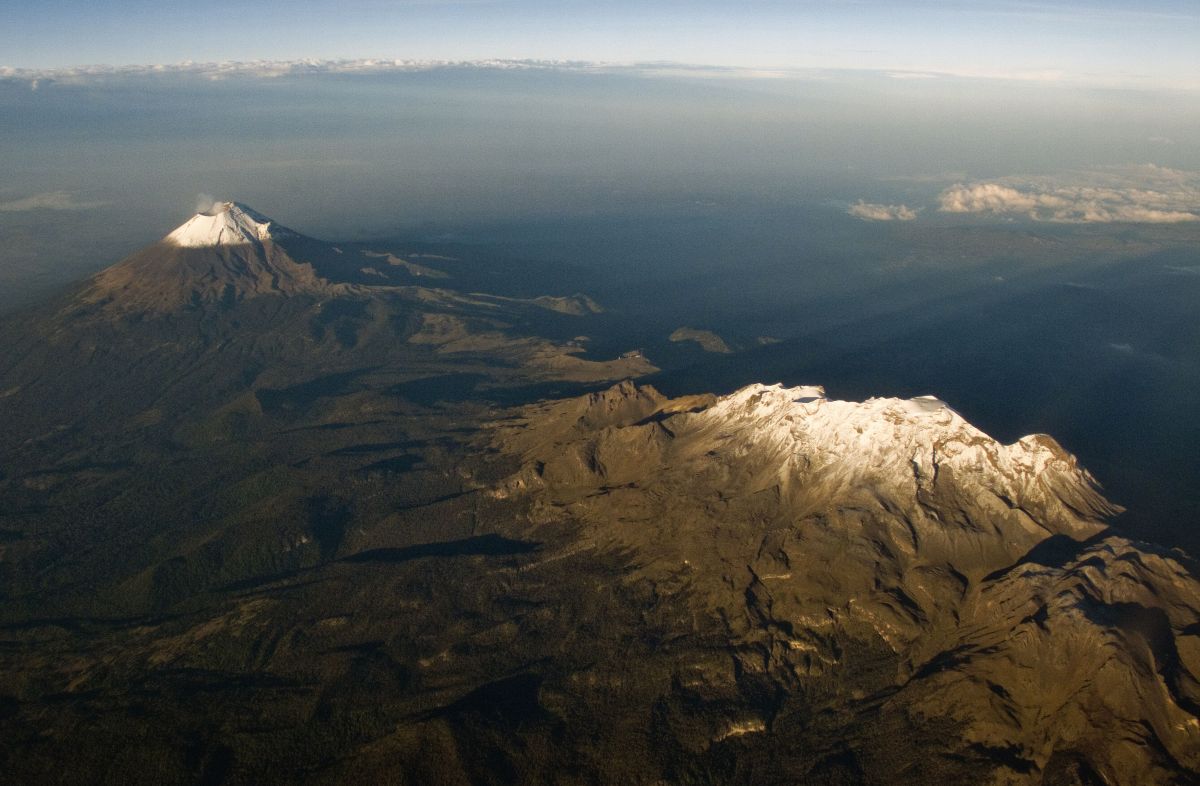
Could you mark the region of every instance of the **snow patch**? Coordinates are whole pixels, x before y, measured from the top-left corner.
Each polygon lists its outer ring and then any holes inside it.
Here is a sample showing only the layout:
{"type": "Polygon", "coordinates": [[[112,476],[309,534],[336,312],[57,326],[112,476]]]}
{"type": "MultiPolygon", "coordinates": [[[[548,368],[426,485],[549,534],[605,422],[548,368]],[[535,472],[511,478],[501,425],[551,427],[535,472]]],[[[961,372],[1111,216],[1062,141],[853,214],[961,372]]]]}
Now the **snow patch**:
{"type": "Polygon", "coordinates": [[[1022,489],[1041,484],[1054,474],[1065,473],[1073,477],[1079,472],[1072,458],[1046,436],[1028,436],[1010,445],[1002,445],[966,421],[946,403],[931,395],[909,399],[874,398],[861,402],[829,400],[820,386],[793,387],[754,384],[723,397],[707,409],[685,416],[690,428],[747,455],[764,449],[778,457],[781,481],[799,466],[809,478],[814,473],[852,485],[894,485],[912,496],[916,487],[932,483],[939,466],[953,466],[957,476],[1003,479],[997,488],[1006,499],[1022,499],[1022,489]]]}
{"type": "Polygon", "coordinates": [[[164,238],[164,242],[181,247],[204,247],[260,244],[265,241],[295,235],[291,231],[276,224],[270,219],[244,205],[234,202],[214,202],[211,206],[199,212],[164,238]]]}

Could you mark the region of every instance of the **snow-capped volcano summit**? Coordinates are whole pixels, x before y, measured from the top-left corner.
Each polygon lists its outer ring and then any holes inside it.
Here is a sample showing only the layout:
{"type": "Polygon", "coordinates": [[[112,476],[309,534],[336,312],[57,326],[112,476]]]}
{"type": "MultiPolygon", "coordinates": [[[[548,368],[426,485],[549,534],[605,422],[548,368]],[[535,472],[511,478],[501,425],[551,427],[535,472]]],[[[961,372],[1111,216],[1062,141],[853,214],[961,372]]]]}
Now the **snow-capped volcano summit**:
{"type": "Polygon", "coordinates": [[[324,244],[309,239],[238,202],[222,201],[204,209],[156,243],[97,274],[82,295],[86,301],[104,304],[105,310],[163,312],[220,302],[227,304],[265,295],[328,294],[339,287],[318,274],[312,263],[312,255],[323,253],[324,244]],[[286,249],[280,240],[298,241],[286,249]],[[292,257],[299,246],[301,258],[292,257]]]}
{"type": "Polygon", "coordinates": [[[204,247],[254,244],[296,234],[277,224],[271,219],[240,203],[227,201],[214,203],[209,209],[199,212],[164,238],[164,242],[181,247],[204,247]]]}

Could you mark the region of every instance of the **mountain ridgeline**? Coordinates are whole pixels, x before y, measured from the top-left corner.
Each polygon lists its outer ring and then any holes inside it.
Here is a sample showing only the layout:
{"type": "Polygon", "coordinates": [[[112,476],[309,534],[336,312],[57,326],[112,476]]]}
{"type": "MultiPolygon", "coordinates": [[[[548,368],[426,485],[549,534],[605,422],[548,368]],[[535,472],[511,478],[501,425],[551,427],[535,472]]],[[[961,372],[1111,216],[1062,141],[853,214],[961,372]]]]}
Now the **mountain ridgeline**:
{"type": "Polygon", "coordinates": [[[821,388],[754,384],[727,395],[665,396],[638,379],[658,369],[637,347],[618,344],[629,315],[578,292],[574,280],[411,249],[328,243],[301,235],[236,202],[205,209],[157,243],[0,327],[0,660],[0,768],[16,783],[500,783],[1185,784],[1200,780],[1200,578],[1187,554],[1127,539],[1110,527],[1120,509],[1067,451],[1045,434],[1001,445],[935,397],[832,401],[821,388]]]}

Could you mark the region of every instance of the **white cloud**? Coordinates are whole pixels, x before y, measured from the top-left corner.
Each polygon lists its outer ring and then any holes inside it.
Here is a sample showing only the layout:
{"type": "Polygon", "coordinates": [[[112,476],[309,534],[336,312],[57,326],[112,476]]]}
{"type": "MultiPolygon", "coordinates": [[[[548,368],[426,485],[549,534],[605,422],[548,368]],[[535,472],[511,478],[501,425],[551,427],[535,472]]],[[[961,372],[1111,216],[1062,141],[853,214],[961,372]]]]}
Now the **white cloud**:
{"type": "Polygon", "coordinates": [[[1149,165],[1078,172],[1053,178],[1017,177],[1001,178],[993,181],[955,184],[942,191],[939,197],[939,210],[948,213],[1009,215],[1022,215],[1037,221],[1065,223],[1110,223],[1115,222],[1170,223],[1200,220],[1200,174],[1149,165]]]}
{"type": "Polygon", "coordinates": [[[898,205],[867,203],[861,200],[849,207],[847,212],[857,218],[870,221],[910,221],[916,219],[919,211],[902,204],[898,205]]]}
{"type": "Polygon", "coordinates": [[[24,212],[38,210],[87,210],[102,206],[108,203],[101,201],[80,201],[72,193],[64,191],[55,191],[32,195],[18,199],[0,202],[0,212],[24,212]]]}
{"type": "MultiPolygon", "coordinates": [[[[524,59],[405,59],[391,58],[327,59],[310,58],[286,60],[263,60],[114,65],[102,64],[53,68],[22,68],[0,65],[0,81],[23,83],[33,91],[60,83],[75,85],[98,83],[120,78],[183,76],[215,81],[243,78],[274,78],[324,74],[374,74],[390,72],[413,72],[443,69],[591,71],[601,73],[624,73],[647,76],[824,81],[873,75],[890,80],[920,80],[941,79],[1056,83],[1143,88],[1151,86],[1144,74],[1118,73],[1101,76],[1094,73],[1058,69],[978,68],[949,68],[931,63],[914,63],[866,66],[860,64],[812,63],[776,67],[724,64],[706,64],[677,60],[604,59],[600,60],[528,58],[524,59]]],[[[1186,69],[1159,86],[1194,90],[1200,88],[1186,69]]],[[[881,50],[839,50],[857,54],[883,54],[881,50]]],[[[469,0],[484,3],[499,0],[469,0]]]]}
{"type": "Polygon", "coordinates": [[[936,79],[942,76],[936,73],[912,71],[893,71],[885,73],[889,79],[904,80],[919,80],[936,79]]]}
{"type": "Polygon", "coordinates": [[[0,80],[25,82],[34,90],[53,83],[84,84],[113,78],[182,75],[217,81],[232,78],[272,78],[313,74],[335,74],[427,71],[437,69],[540,70],[597,70],[605,68],[606,64],[583,61],[522,59],[442,60],[386,59],[342,59],[338,60],[302,59],[205,62],[184,61],[179,63],[114,66],[106,64],[46,69],[35,69],[0,66],[0,80]]]}

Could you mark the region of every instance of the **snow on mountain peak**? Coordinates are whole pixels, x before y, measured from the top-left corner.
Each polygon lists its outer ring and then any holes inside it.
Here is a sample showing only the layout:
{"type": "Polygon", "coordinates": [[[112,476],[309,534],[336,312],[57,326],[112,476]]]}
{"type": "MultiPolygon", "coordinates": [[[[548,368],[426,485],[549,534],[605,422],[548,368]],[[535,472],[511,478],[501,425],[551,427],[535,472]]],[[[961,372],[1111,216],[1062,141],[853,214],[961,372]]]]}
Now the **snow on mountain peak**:
{"type": "Polygon", "coordinates": [[[941,462],[967,452],[973,462],[992,463],[1003,456],[1002,463],[1037,464],[1040,469],[1051,457],[1051,451],[1035,440],[1004,447],[973,426],[942,401],[931,395],[908,399],[874,398],[860,402],[829,400],[819,386],[788,388],[778,385],[753,384],[720,399],[711,407],[690,417],[698,429],[715,431],[745,446],[772,447],[783,454],[803,456],[803,463],[810,467],[826,465],[847,471],[876,473],[885,468],[911,480],[915,464],[933,462],[935,454],[941,462]]]}
{"type": "MultiPolygon", "coordinates": [[[[527,420],[519,434],[504,433],[505,443],[546,465],[536,479],[524,478],[526,486],[545,482],[545,477],[582,479],[598,471],[609,486],[642,481],[656,461],[663,474],[681,477],[720,476],[726,496],[771,492],[805,510],[829,504],[854,505],[884,504],[890,510],[907,510],[914,520],[921,517],[921,501],[932,495],[965,500],[1013,524],[1012,537],[1043,537],[1048,532],[1087,534],[1098,529],[1100,520],[1118,510],[1099,495],[1094,479],[1055,440],[1043,435],[1028,436],[1008,445],[992,439],[936,397],[874,398],[859,402],[828,399],[821,387],[752,384],[726,396],[666,399],[649,388],[617,387],[601,395],[560,404],[561,414],[555,417],[555,404],[527,420]],[[614,399],[631,403],[624,413],[614,399]]],[[[931,532],[943,529],[935,520],[931,532]]]]}
{"type": "Polygon", "coordinates": [[[668,423],[677,441],[694,441],[715,455],[726,453],[743,465],[757,457],[765,473],[763,482],[808,487],[818,484],[848,493],[852,488],[905,504],[950,478],[962,493],[977,501],[998,501],[1002,506],[1059,511],[1045,516],[1060,520],[1057,531],[1081,531],[1094,525],[1074,520],[1076,511],[1109,512],[1117,509],[1097,494],[1094,478],[1050,437],[1034,434],[1007,445],[994,440],[936,397],[873,398],[860,402],[829,400],[821,388],[754,384],[721,398],[703,410],[679,415],[668,423]]]}
{"type": "Polygon", "coordinates": [[[163,242],[182,247],[203,247],[259,244],[264,241],[295,234],[239,202],[214,202],[211,207],[198,213],[166,236],[163,242]]]}

